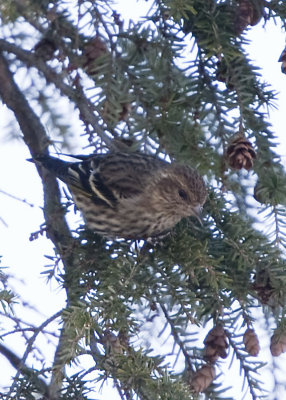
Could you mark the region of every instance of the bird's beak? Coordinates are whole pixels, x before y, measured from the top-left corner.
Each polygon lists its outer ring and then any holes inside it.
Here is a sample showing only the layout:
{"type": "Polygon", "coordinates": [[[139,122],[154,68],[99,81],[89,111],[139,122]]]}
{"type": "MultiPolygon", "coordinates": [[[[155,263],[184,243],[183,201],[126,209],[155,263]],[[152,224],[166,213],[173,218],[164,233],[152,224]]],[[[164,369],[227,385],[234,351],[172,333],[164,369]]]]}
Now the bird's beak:
{"type": "Polygon", "coordinates": [[[201,217],[202,209],[203,208],[199,205],[198,205],[194,207],[193,210],[193,214],[197,219],[199,222],[201,226],[203,225],[201,217]]]}

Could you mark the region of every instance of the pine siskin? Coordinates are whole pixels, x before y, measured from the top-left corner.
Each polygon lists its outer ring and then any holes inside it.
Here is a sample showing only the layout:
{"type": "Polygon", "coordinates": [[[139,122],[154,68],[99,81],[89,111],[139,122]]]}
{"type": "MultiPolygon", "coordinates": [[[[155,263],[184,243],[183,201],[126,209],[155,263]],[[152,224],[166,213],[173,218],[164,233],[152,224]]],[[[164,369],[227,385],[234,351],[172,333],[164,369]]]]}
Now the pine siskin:
{"type": "Polygon", "coordinates": [[[76,204],[81,211],[89,229],[109,238],[120,237],[128,239],[144,239],[157,236],[167,232],[184,217],[198,215],[206,199],[207,191],[203,180],[197,171],[187,166],[174,163],[170,164],[153,156],[137,153],[114,152],[112,153],[75,157],[82,160],[78,162],[68,162],[46,155],[37,157],[34,161],[54,173],[57,177],[68,185],[76,204]]]}

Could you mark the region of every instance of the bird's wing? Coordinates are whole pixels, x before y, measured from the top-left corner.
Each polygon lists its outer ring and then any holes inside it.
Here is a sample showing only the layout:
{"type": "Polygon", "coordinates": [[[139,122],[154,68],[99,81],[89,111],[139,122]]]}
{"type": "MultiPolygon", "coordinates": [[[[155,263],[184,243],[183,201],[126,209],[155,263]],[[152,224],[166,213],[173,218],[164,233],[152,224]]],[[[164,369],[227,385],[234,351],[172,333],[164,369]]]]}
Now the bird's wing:
{"type": "Polygon", "coordinates": [[[103,203],[111,207],[115,207],[119,198],[129,198],[140,194],[146,187],[147,182],[156,170],[166,167],[167,163],[151,156],[138,153],[125,153],[118,152],[88,156],[72,156],[81,160],[81,162],[67,162],[47,155],[37,157],[34,161],[39,163],[52,172],[60,179],[68,185],[73,193],[91,198],[94,202],[103,203]]]}
{"type": "Polygon", "coordinates": [[[92,199],[95,202],[101,203],[103,202],[114,208],[117,200],[110,189],[105,185],[100,176],[94,169],[95,161],[97,165],[99,165],[103,156],[99,155],[95,157],[75,156],[71,156],[74,158],[81,159],[81,162],[67,162],[57,158],[47,155],[41,155],[34,158],[32,161],[43,166],[61,180],[67,184],[73,194],[92,199]]]}
{"type": "Polygon", "coordinates": [[[95,157],[86,159],[81,162],[69,163],[68,172],[68,177],[62,180],[66,182],[70,188],[73,193],[78,194],[87,197],[91,198],[95,203],[103,203],[111,207],[116,207],[117,199],[113,192],[107,185],[100,173],[99,166],[103,157],[97,156],[95,157]]]}
{"type": "Polygon", "coordinates": [[[100,182],[104,182],[105,187],[112,192],[116,198],[129,198],[140,194],[145,188],[153,174],[157,170],[165,167],[169,164],[163,161],[151,156],[138,153],[116,153],[110,153],[98,160],[96,156],[91,162],[93,165],[93,176],[92,180],[97,187],[100,182]]]}

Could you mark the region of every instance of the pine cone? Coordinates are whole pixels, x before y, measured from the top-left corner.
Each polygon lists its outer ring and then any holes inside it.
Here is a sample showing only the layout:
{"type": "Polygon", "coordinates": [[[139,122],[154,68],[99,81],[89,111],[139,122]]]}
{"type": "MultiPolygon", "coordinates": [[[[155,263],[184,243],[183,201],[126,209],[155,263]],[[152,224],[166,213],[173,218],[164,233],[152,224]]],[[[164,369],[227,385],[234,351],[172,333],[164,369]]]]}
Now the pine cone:
{"type": "Polygon", "coordinates": [[[286,74],[286,47],[282,52],[279,58],[278,62],[281,62],[282,63],[281,68],[282,73],[286,74]]]}
{"type": "Polygon", "coordinates": [[[256,272],[255,279],[254,284],[253,282],[252,288],[256,291],[258,299],[262,304],[266,304],[269,306],[274,306],[273,301],[273,296],[275,292],[275,290],[271,282],[270,276],[269,275],[269,271],[266,269],[261,269],[256,272]]]}
{"type": "Polygon", "coordinates": [[[272,355],[272,356],[277,357],[279,356],[286,351],[286,333],[282,333],[276,332],[271,338],[270,350],[272,355]]]}
{"type": "Polygon", "coordinates": [[[220,325],[218,325],[209,331],[204,341],[205,346],[206,344],[205,351],[205,359],[213,364],[219,357],[223,358],[227,358],[227,353],[226,349],[228,348],[228,344],[226,338],[226,334],[224,328],[220,325]]]}
{"type": "Polygon", "coordinates": [[[239,170],[243,168],[249,171],[253,166],[254,159],[256,158],[256,153],[250,141],[246,139],[244,135],[238,134],[234,136],[227,149],[226,154],[227,161],[230,166],[231,167],[239,170]]]}
{"type": "Polygon", "coordinates": [[[248,328],[245,332],[243,338],[243,342],[245,346],[245,350],[252,356],[256,356],[259,354],[260,348],[258,337],[253,329],[248,328]]]}
{"type": "Polygon", "coordinates": [[[252,4],[254,3],[250,0],[240,0],[237,8],[236,12],[235,31],[236,35],[240,35],[248,25],[252,25],[253,26],[257,24],[261,19],[263,15],[264,11],[264,8],[262,2],[261,5],[257,4],[252,4]]]}
{"type": "Polygon", "coordinates": [[[215,369],[213,366],[209,365],[204,365],[204,366],[197,370],[193,378],[190,383],[191,388],[195,393],[199,393],[205,391],[213,381],[215,378],[215,369]]]}

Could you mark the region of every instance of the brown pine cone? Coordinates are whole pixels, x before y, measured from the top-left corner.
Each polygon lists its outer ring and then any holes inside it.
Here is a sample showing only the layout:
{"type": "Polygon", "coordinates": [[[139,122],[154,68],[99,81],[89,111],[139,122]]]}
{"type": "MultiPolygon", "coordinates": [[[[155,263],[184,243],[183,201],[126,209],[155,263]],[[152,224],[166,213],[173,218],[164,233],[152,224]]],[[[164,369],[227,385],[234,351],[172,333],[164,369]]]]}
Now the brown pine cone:
{"type": "Polygon", "coordinates": [[[275,290],[271,281],[271,280],[268,269],[266,268],[262,268],[258,270],[257,270],[254,283],[252,284],[252,288],[256,291],[256,296],[262,304],[266,304],[269,306],[275,306],[274,298],[275,290]]]}
{"type": "Polygon", "coordinates": [[[286,351],[286,333],[282,334],[277,332],[271,337],[271,340],[270,349],[272,356],[277,357],[279,356],[286,351]]]}
{"type": "Polygon", "coordinates": [[[240,0],[238,6],[236,10],[235,31],[236,35],[240,35],[248,25],[254,26],[255,25],[260,21],[263,15],[264,11],[263,3],[261,1],[261,5],[257,4],[252,4],[254,3],[250,0],[240,0]]]}
{"type": "Polygon", "coordinates": [[[243,338],[243,342],[245,346],[245,350],[252,356],[256,356],[259,354],[260,348],[258,337],[253,329],[248,328],[245,332],[243,338]]]}
{"type": "Polygon", "coordinates": [[[246,139],[244,135],[240,134],[236,134],[231,141],[227,149],[226,154],[226,158],[229,165],[233,168],[239,170],[243,168],[249,171],[253,166],[254,160],[256,157],[256,153],[250,141],[246,139]]]}
{"type": "Polygon", "coordinates": [[[228,348],[228,344],[226,338],[226,334],[224,329],[221,325],[217,325],[217,326],[210,330],[206,337],[204,341],[205,347],[205,359],[213,364],[219,357],[223,358],[227,358],[227,353],[226,349],[228,348]]]}
{"type": "Polygon", "coordinates": [[[132,107],[130,103],[123,103],[122,106],[122,110],[119,115],[119,120],[122,121],[128,121],[129,117],[132,107]]]}
{"type": "Polygon", "coordinates": [[[190,383],[191,388],[195,393],[199,393],[205,391],[213,381],[215,378],[215,369],[213,366],[209,365],[205,365],[201,367],[201,368],[197,370],[193,378],[190,383]]]}

